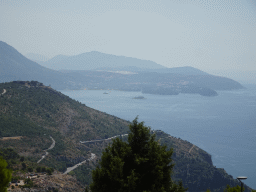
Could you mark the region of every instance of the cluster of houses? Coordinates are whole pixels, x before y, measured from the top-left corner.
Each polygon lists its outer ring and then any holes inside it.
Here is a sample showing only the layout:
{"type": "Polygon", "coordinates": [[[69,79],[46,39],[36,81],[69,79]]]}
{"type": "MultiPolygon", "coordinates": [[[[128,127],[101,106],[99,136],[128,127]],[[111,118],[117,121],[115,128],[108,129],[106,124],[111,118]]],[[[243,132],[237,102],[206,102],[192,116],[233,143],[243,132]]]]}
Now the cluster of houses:
{"type": "MultiPolygon", "coordinates": [[[[25,176],[26,179],[30,178],[34,183],[34,184],[38,184],[37,185],[41,182],[41,183],[45,181],[41,178],[40,177],[40,176],[44,176],[47,174],[45,173],[39,173],[41,174],[35,173],[36,174],[31,173],[31,174],[25,176]]],[[[9,184],[8,191],[10,191],[15,188],[17,188],[21,186],[24,186],[25,184],[25,180],[12,180],[9,184]]]]}
{"type": "Polygon", "coordinates": [[[8,192],[9,190],[10,192],[10,190],[15,188],[16,187],[22,186],[25,185],[24,180],[12,180],[9,184],[8,192]]]}

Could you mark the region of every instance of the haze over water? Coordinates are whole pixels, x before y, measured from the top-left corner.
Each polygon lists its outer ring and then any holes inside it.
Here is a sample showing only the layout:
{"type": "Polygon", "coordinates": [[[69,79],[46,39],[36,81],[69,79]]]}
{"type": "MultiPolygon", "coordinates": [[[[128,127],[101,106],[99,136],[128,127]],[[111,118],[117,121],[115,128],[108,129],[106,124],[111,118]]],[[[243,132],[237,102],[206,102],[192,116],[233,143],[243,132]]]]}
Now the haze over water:
{"type": "Polygon", "coordinates": [[[246,176],[249,178],[244,182],[249,186],[256,189],[256,184],[255,180],[256,176],[256,144],[255,140],[256,134],[256,85],[247,85],[247,89],[231,91],[219,91],[219,96],[215,97],[204,97],[199,95],[185,94],[181,94],[177,96],[170,96],[143,94],[138,92],[106,91],[110,94],[103,94],[105,90],[87,90],[63,91],[61,92],[85,104],[90,107],[127,120],[131,121],[139,114],[139,121],[145,121],[145,124],[153,129],[157,129],[162,130],[174,136],[190,142],[200,147],[212,155],[213,164],[218,168],[223,168],[235,178],[238,176],[246,176]],[[143,95],[146,99],[141,100],[131,98],[143,95]]]}

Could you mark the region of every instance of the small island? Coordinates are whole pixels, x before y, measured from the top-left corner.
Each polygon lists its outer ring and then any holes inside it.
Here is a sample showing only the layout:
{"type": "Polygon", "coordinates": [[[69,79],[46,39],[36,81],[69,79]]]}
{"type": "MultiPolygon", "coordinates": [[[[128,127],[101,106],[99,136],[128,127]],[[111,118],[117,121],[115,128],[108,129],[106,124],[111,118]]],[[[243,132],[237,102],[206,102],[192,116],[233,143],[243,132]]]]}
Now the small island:
{"type": "Polygon", "coordinates": [[[136,96],[138,97],[134,97],[133,99],[146,99],[142,96],[136,96]]]}
{"type": "Polygon", "coordinates": [[[205,87],[201,87],[197,86],[190,84],[192,85],[182,85],[170,87],[152,86],[146,86],[142,88],[142,93],[152,94],[163,95],[177,95],[181,93],[188,94],[198,94],[202,96],[209,96],[207,97],[214,96],[218,96],[218,93],[214,90],[210,88],[205,87]]]}

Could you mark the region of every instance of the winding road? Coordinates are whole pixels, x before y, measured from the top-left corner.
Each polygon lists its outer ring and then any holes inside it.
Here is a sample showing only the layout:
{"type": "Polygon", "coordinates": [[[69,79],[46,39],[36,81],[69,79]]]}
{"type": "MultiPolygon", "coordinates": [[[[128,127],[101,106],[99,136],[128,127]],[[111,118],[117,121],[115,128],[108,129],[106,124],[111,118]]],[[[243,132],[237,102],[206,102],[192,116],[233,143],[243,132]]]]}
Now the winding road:
{"type": "Polygon", "coordinates": [[[6,89],[3,89],[3,93],[0,94],[3,95],[6,93],[6,89]]]}
{"type": "Polygon", "coordinates": [[[190,154],[195,145],[194,145],[190,148],[189,153],[190,154]]]}
{"type": "Polygon", "coordinates": [[[90,161],[94,159],[96,156],[94,153],[91,153],[91,158],[90,158],[87,160],[85,160],[77,164],[72,167],[67,168],[67,170],[62,174],[66,174],[75,169],[79,166],[86,162],[86,161],[90,161]]]}
{"type": "MultiPolygon", "coordinates": [[[[79,166],[86,162],[86,161],[90,161],[94,159],[96,156],[94,153],[91,153],[91,158],[88,159],[81,162],[77,164],[72,167],[67,168],[67,170],[62,174],[66,174],[75,169],[79,166]]],[[[123,136],[121,137],[129,135],[127,134],[121,134],[123,135],[118,135],[105,139],[96,140],[86,141],[81,141],[79,142],[83,144],[86,143],[91,143],[95,142],[104,141],[110,140],[115,138],[118,137],[123,136]]]]}
{"type": "Polygon", "coordinates": [[[53,149],[55,145],[55,141],[50,135],[50,139],[51,138],[53,142],[50,147],[46,150],[43,150],[46,152],[45,155],[41,156],[43,157],[36,163],[40,163],[49,153],[46,151],[53,149]]]}
{"type": "Polygon", "coordinates": [[[105,139],[96,140],[86,141],[81,141],[79,142],[83,144],[86,143],[91,143],[95,142],[104,141],[110,140],[114,138],[122,136],[123,138],[123,136],[127,136],[129,134],[121,134],[123,135],[118,135],[105,139]]]}

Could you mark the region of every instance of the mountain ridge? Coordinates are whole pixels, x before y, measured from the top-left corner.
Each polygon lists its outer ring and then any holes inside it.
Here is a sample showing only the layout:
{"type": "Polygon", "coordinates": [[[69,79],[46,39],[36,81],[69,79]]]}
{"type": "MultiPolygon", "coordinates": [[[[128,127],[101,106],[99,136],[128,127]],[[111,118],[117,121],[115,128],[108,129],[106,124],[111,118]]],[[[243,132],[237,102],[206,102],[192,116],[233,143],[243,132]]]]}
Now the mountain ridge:
{"type": "Polygon", "coordinates": [[[92,51],[90,52],[83,53],[76,55],[72,56],[68,56],[58,55],[51,59],[45,62],[40,62],[40,64],[46,67],[57,70],[61,69],[64,70],[93,70],[99,68],[108,66],[109,67],[114,67],[131,66],[131,62],[133,67],[134,66],[138,66],[137,67],[153,69],[162,68],[167,68],[150,60],[144,60],[131,57],[122,56],[118,56],[110,54],[103,53],[96,51],[92,51]]]}
{"type": "MultiPolygon", "coordinates": [[[[91,60],[90,63],[95,67],[95,62],[99,64],[99,62],[105,64],[114,61],[119,65],[128,66],[127,64],[131,61],[135,61],[140,63],[140,66],[149,67],[145,65],[151,62],[153,69],[145,68],[141,71],[139,67],[131,67],[140,71],[133,74],[118,74],[116,70],[111,72],[105,71],[94,71],[90,70],[84,71],[80,70],[76,71],[56,71],[42,66],[26,58],[15,49],[9,45],[1,41],[0,46],[0,69],[0,82],[5,82],[17,80],[29,81],[34,80],[39,81],[54,88],[59,90],[68,89],[83,89],[87,88],[114,89],[130,91],[141,91],[145,93],[155,94],[176,95],[180,93],[199,94],[205,96],[217,96],[218,94],[215,90],[221,90],[240,89],[244,87],[237,82],[231,79],[211,75],[192,67],[170,68],[156,69],[157,63],[131,58],[104,54],[97,52],[90,52],[71,57],[61,55],[52,59],[57,61],[69,62],[68,58],[76,58],[82,62],[84,61],[83,55],[91,60]],[[127,63],[122,63],[124,57],[127,63]],[[96,53],[99,57],[95,57],[96,53]],[[157,70],[162,73],[156,72],[157,70]]],[[[109,68],[113,68],[110,64],[109,68]]]]}
{"type": "Polygon", "coordinates": [[[19,80],[29,80],[27,81],[35,80],[40,81],[47,85],[51,84],[53,87],[57,88],[63,88],[69,86],[69,82],[70,81],[66,80],[66,75],[63,74],[57,71],[52,70],[44,67],[35,62],[30,60],[17,51],[16,49],[6,43],[0,41],[0,70],[1,68],[0,75],[0,82],[5,82],[19,80]]]}

